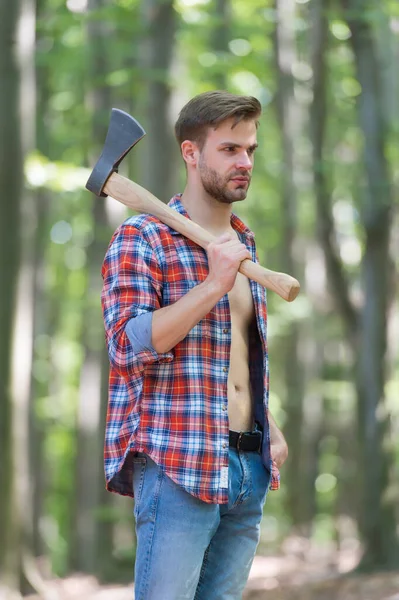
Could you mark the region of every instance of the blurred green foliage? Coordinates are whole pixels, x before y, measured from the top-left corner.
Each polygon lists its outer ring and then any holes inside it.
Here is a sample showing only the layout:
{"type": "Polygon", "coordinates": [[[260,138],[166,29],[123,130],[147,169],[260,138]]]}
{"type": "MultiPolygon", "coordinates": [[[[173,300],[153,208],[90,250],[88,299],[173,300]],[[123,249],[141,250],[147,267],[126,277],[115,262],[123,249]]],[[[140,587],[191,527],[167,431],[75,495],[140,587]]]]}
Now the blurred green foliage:
{"type": "MultiPolygon", "coordinates": [[[[215,2],[203,0],[176,0],[178,24],[171,72],[143,71],[141,59],[146,32],[142,17],[142,4],[137,0],[117,0],[90,11],[82,0],[41,0],[38,10],[36,50],[37,98],[37,147],[25,160],[26,184],[45,203],[41,294],[38,299],[40,322],[34,342],[33,378],[35,391],[34,410],[44,441],[44,504],[40,530],[55,573],[64,574],[67,570],[76,472],[79,394],[81,371],[87,350],[98,350],[102,324],[99,293],[101,263],[95,264],[98,285],[90,285],[93,262],[88,253],[96,240],[104,255],[113,228],[129,214],[107,204],[111,225],[95,230],[94,202],[84,189],[93,157],[92,120],[88,99],[93,90],[106,86],[110,90],[113,106],[136,107],[138,121],[144,116],[148,83],[155,79],[165,82],[172,92],[171,129],[179,107],[192,95],[212,88],[215,76],[223,76],[230,92],[256,95],[265,107],[259,130],[259,147],[250,195],[237,211],[255,231],[260,262],[269,268],[281,271],[284,215],[281,198],[285,169],[280,129],[276,113],[277,76],[274,42],[277,13],[271,0],[235,0],[231,1],[227,51],[219,52],[212,45],[212,33],[220,23],[215,12],[215,2]],[[107,28],[107,61],[101,81],[91,76],[88,27],[94,24],[107,28]],[[96,318],[85,322],[88,308],[96,318]],[[84,346],[82,338],[86,325],[89,333],[84,346]]],[[[336,516],[342,509],[343,485],[349,485],[349,497],[357,486],[342,475],[356,472],[356,458],[349,438],[355,435],[356,408],[352,366],[354,359],[346,342],[343,326],[325,282],[326,274],[317,235],[309,127],[313,75],[310,60],[312,2],[298,1],[293,27],[297,55],[292,67],[294,93],[301,120],[294,143],[297,226],[295,233],[303,292],[291,306],[269,292],[269,330],[271,381],[270,407],[283,428],[287,418],[284,343],[295,325],[301,333],[299,364],[305,377],[305,433],[319,414],[319,438],[312,451],[317,470],[313,479],[316,507],[309,534],[320,545],[336,538],[336,516]],[[341,434],[348,440],[343,448],[341,434]]],[[[363,209],[364,172],[362,157],[364,141],[357,114],[357,99],[362,90],[357,78],[350,40],[351,33],[338,6],[328,8],[329,35],[327,59],[328,77],[328,121],[323,165],[332,193],[332,208],[340,256],[355,302],[359,302],[359,269],[364,249],[364,235],[359,216],[363,209]]],[[[262,550],[274,551],[292,531],[292,517],[286,505],[289,483],[282,469],[282,490],[269,496],[262,525],[262,550]]],[[[386,393],[397,469],[399,463],[398,358],[397,354],[398,302],[390,306],[386,393]]],[[[399,58],[399,3],[385,0],[366,17],[372,20],[378,34],[381,23],[390,23],[392,55],[399,58]]],[[[91,517],[102,525],[105,521],[125,530],[133,527],[129,504],[125,502],[96,507],[91,517]]],[[[390,122],[387,152],[397,204],[399,176],[397,135],[399,127],[397,107],[390,122]]],[[[113,552],[116,563],[134,555],[133,534],[126,536],[115,534],[113,552]]],[[[393,260],[399,265],[397,214],[392,222],[393,260]]],[[[353,503],[347,502],[348,514],[354,520],[353,503]]],[[[380,53],[388,41],[378,36],[380,53]]],[[[181,163],[179,178],[183,185],[185,172],[181,163]]],[[[398,478],[392,489],[397,494],[398,478]]]]}

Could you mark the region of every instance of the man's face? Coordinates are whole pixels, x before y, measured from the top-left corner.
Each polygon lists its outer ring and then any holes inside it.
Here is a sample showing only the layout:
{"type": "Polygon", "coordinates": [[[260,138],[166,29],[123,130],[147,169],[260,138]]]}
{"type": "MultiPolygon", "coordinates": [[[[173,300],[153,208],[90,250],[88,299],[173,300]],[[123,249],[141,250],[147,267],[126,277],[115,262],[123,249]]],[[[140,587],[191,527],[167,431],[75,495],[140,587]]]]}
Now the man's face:
{"type": "Polygon", "coordinates": [[[223,203],[231,203],[245,199],[250,184],[254,159],[254,153],[257,146],[256,137],[256,125],[254,121],[241,121],[232,129],[233,120],[229,119],[214,129],[210,128],[199,158],[198,167],[201,180],[204,189],[210,196],[223,203]]]}

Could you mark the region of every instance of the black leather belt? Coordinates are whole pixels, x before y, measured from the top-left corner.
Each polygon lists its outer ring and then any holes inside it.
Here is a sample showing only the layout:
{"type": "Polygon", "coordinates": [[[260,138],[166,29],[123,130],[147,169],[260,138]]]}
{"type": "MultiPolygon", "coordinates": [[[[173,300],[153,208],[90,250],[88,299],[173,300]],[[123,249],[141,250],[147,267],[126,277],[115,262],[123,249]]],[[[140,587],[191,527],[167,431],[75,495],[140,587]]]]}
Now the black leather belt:
{"type": "Polygon", "coordinates": [[[246,432],[238,432],[229,430],[229,446],[238,449],[236,450],[247,451],[260,452],[261,448],[262,440],[262,431],[246,432]]]}

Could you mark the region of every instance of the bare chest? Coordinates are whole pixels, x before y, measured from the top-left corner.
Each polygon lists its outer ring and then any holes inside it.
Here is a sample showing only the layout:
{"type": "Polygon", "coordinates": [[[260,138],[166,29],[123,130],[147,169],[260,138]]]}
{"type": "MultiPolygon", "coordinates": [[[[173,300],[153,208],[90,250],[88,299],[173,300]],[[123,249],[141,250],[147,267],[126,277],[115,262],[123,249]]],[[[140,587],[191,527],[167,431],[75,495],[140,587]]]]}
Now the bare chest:
{"type": "Polygon", "coordinates": [[[231,291],[228,293],[232,320],[236,326],[240,328],[248,325],[252,321],[254,314],[254,310],[253,299],[248,278],[240,273],[238,273],[235,284],[231,291]]]}

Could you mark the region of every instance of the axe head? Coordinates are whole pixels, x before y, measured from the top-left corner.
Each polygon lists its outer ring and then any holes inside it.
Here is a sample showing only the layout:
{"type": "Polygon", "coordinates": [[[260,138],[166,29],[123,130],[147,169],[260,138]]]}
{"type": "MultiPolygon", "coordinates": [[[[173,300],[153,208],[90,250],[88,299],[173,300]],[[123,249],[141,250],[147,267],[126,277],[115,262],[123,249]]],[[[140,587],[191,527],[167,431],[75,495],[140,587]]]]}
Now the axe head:
{"type": "Polygon", "coordinates": [[[112,108],[111,118],[103,150],[86,184],[86,188],[98,196],[106,197],[108,195],[103,193],[103,189],[108,179],[113,172],[117,172],[119,164],[125,156],[138,141],[145,135],[145,131],[137,121],[127,113],[119,109],[112,108]]]}

